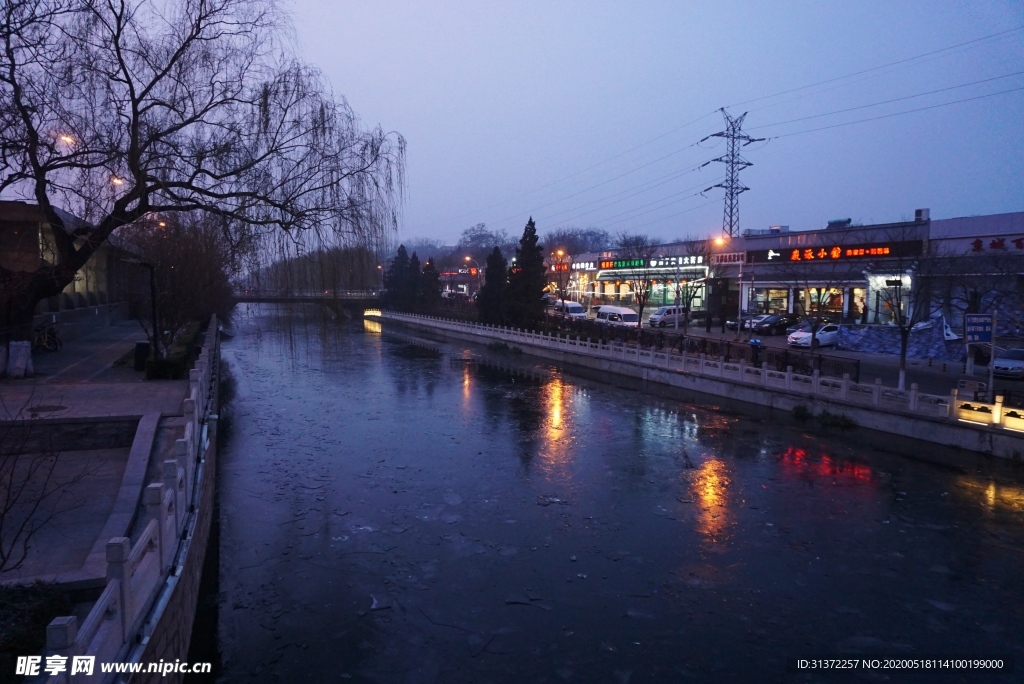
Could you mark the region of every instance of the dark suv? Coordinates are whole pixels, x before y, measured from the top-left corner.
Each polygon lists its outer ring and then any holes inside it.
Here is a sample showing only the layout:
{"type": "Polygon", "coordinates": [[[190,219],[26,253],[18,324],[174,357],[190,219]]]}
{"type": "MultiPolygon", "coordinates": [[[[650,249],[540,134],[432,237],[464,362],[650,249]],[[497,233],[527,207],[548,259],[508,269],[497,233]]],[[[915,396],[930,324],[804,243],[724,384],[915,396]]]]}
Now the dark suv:
{"type": "Polygon", "coordinates": [[[788,327],[797,324],[801,318],[798,314],[773,314],[764,319],[753,324],[752,331],[762,335],[777,335],[785,333],[788,327]]]}

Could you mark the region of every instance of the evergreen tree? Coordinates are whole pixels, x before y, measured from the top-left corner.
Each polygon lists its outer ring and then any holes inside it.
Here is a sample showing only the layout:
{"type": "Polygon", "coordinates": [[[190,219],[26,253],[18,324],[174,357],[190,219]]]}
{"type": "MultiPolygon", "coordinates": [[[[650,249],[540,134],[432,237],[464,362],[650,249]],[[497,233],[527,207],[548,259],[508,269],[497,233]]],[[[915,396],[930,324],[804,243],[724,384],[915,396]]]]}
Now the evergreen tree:
{"type": "Polygon", "coordinates": [[[409,265],[403,290],[402,303],[403,310],[411,312],[416,311],[421,298],[422,286],[422,274],[418,255],[414,252],[409,261],[409,265]]]}
{"type": "Polygon", "coordinates": [[[404,245],[400,245],[394,258],[384,278],[384,291],[382,300],[386,308],[403,309],[403,296],[407,287],[406,283],[408,279],[409,263],[409,257],[404,245]]]}
{"type": "Polygon", "coordinates": [[[510,271],[508,286],[504,300],[506,323],[514,327],[531,328],[543,320],[544,312],[543,293],[547,284],[547,276],[544,263],[543,247],[539,244],[535,224],[531,216],[525,227],[523,235],[519,242],[513,267],[510,271]]]}
{"type": "Polygon", "coordinates": [[[422,272],[420,298],[418,309],[421,313],[426,313],[432,311],[437,305],[440,299],[441,287],[440,274],[435,266],[432,258],[428,258],[425,264],[422,272]]]}
{"type": "Polygon", "coordinates": [[[479,314],[479,320],[484,323],[503,324],[503,302],[508,282],[508,265],[499,247],[496,246],[486,260],[485,281],[479,292],[477,303],[479,314]]]}

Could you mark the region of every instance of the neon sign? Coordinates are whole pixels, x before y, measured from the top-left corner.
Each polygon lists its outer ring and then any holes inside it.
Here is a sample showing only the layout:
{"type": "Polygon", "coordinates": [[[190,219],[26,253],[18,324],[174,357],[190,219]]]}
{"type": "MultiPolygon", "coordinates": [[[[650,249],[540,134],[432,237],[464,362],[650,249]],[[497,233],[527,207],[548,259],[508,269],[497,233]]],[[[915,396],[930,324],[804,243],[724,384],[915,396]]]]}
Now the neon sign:
{"type": "Polygon", "coordinates": [[[752,251],[748,252],[747,263],[798,263],[831,262],[872,258],[889,258],[921,255],[922,244],[921,240],[899,242],[851,245],[823,245],[808,247],[781,247],[774,249],[752,251]]]}

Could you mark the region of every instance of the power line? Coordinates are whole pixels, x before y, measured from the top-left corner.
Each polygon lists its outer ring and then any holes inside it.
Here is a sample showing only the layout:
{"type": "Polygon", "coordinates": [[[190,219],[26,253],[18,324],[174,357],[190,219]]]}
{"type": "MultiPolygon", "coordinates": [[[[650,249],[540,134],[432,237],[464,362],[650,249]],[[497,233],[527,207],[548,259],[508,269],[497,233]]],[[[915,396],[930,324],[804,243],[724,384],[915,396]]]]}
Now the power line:
{"type": "Polygon", "coordinates": [[[897,116],[949,106],[962,103],[991,97],[1012,92],[1023,91],[1024,87],[1018,87],[997,92],[953,101],[894,113],[848,122],[790,133],[770,137],[769,140],[784,138],[807,133],[836,128],[849,125],[879,120],[897,116]]]}
{"type": "Polygon", "coordinates": [[[807,89],[860,75],[878,71],[885,68],[909,62],[987,40],[1018,31],[1024,30],[1024,25],[1013,28],[954,45],[892,62],[842,76],[831,78],[811,84],[732,104],[726,107],[736,107],[807,89]]]}
{"type": "Polygon", "coordinates": [[[577,215],[577,217],[586,215],[615,204],[648,191],[677,179],[690,173],[697,171],[713,162],[709,160],[702,164],[682,171],[674,171],[670,173],[632,187],[614,194],[561,211],[545,218],[551,220],[560,215],[574,212],[600,202],[606,201],[619,195],[626,195],[608,202],[599,207],[577,215]],[[642,186],[650,186],[645,188],[642,186]]]}
{"type": "MultiPolygon", "coordinates": [[[[699,143],[693,143],[682,148],[676,150],[640,166],[625,172],[595,185],[588,187],[566,196],[545,204],[533,207],[527,211],[532,214],[537,211],[554,205],[571,198],[590,191],[622,178],[666,159],[682,152],[688,149],[696,147],[699,143]]],[[[521,217],[522,211],[512,215],[498,220],[499,223],[521,217]]],[[[706,162],[692,168],[691,170],[696,170],[710,163],[706,162]]]]}
{"type": "Polygon", "coordinates": [[[844,109],[826,113],[814,115],[753,127],[747,130],[756,130],[771,127],[848,112],[916,98],[947,91],[1007,78],[1024,74],[1024,70],[1013,73],[991,78],[971,82],[916,94],[844,109]]]}
{"type": "Polygon", "coordinates": [[[536,193],[597,168],[622,157],[636,150],[669,136],[702,120],[716,113],[715,110],[690,121],[683,125],[666,132],[595,164],[558,179],[524,192],[511,198],[485,207],[479,210],[470,211],[453,217],[451,221],[476,213],[501,206],[536,193]]]}
{"type": "MultiPolygon", "coordinates": [[[[604,220],[607,221],[621,217],[628,216],[635,217],[649,212],[655,210],[669,206],[685,199],[703,194],[700,191],[656,207],[653,205],[658,204],[684,193],[700,187],[705,184],[703,183],[681,190],[677,192],[640,206],[605,218],[604,220]],[[644,209],[648,207],[653,207],[644,212],[636,213],[638,209],[644,209]]],[[[611,224],[614,225],[622,221],[611,224]]]]}

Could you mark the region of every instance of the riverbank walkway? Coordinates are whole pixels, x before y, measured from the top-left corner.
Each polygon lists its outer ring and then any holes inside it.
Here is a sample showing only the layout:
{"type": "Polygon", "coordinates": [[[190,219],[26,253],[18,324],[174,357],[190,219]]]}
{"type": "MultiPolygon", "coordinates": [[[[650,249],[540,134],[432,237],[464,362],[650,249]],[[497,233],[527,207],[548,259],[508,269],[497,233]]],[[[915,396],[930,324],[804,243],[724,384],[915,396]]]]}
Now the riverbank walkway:
{"type": "Polygon", "coordinates": [[[105,547],[109,538],[136,534],[132,527],[145,484],[161,479],[159,471],[150,465],[172,457],[175,442],[183,434],[182,405],[189,388],[188,380],[143,382],[143,372],[117,362],[133,352],[136,343],[147,339],[136,321],[123,321],[111,326],[99,326],[65,343],[60,351],[38,353],[33,356],[34,376],[20,379],[0,378],[0,432],[19,422],[28,426],[29,439],[38,440],[57,423],[73,437],[61,439],[54,481],[67,484],[60,496],[63,512],[36,533],[28,556],[20,568],[0,573],[0,582],[23,582],[37,579],[59,581],[74,586],[102,585],[106,580],[105,547]]]}

